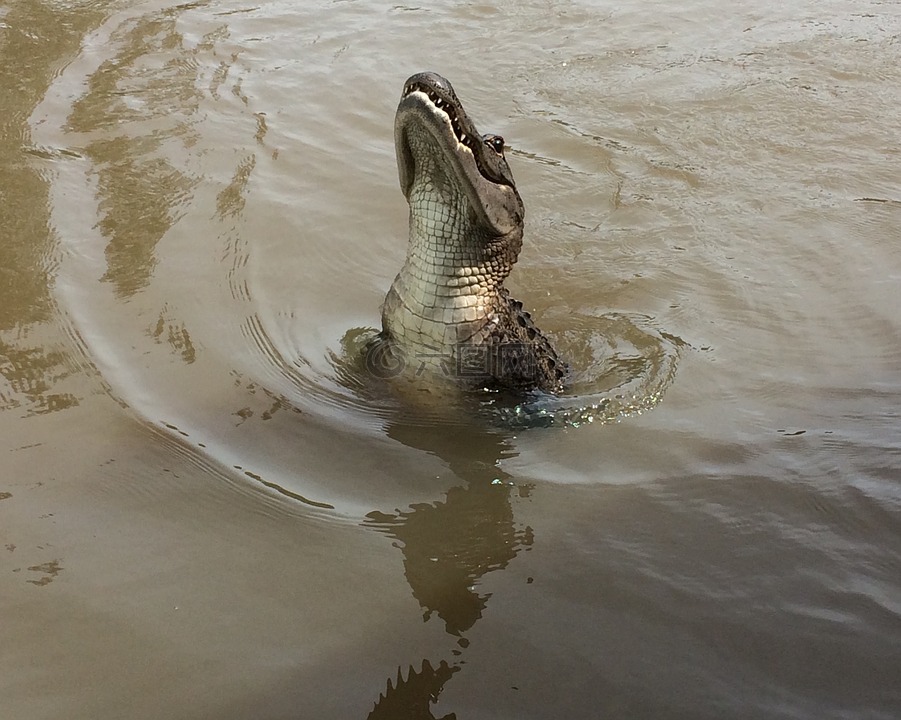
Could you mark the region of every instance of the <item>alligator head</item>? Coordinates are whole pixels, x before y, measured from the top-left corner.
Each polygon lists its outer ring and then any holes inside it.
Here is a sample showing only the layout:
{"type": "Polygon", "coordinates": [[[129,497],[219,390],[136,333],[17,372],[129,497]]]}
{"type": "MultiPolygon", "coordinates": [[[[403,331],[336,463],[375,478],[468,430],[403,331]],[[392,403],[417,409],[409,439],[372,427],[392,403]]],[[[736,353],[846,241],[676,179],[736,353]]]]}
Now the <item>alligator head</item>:
{"type": "Polygon", "coordinates": [[[440,197],[440,204],[451,210],[459,209],[460,200],[465,200],[468,218],[469,243],[479,239],[485,242],[504,240],[512,251],[511,265],[516,260],[522,237],[524,208],[504,155],[504,139],[496,134],[480,135],[458,99],[449,81],[434,73],[420,73],[407,79],[395,120],[395,140],[401,189],[410,204],[412,214],[427,217],[435,211],[422,205],[440,197]]]}

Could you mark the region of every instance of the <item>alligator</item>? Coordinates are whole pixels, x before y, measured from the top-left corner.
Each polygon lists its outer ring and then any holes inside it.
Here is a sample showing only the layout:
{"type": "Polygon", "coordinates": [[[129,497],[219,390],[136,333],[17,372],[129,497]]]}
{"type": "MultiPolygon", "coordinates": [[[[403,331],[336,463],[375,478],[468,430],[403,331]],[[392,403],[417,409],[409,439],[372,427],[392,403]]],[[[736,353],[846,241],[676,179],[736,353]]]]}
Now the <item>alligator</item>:
{"type": "Polygon", "coordinates": [[[561,392],[568,368],[519,302],[511,298],[503,284],[520,254],[525,210],[504,153],[505,139],[495,134],[480,135],[448,81],[434,72],[414,74],[405,82],[395,121],[395,142],[400,184],[409,205],[409,243],[405,262],[393,283],[382,306],[382,351],[387,347],[406,367],[430,365],[467,387],[555,393],[561,392]]]}

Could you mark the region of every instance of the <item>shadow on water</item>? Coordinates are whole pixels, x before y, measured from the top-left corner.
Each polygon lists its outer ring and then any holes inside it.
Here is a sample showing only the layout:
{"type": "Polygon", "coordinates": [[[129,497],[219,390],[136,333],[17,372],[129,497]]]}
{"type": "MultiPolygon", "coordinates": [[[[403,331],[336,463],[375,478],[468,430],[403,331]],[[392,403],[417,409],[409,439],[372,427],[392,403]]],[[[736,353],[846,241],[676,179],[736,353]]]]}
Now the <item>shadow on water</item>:
{"type": "MultiPolygon", "coordinates": [[[[387,436],[407,446],[433,454],[445,461],[460,483],[450,488],[441,500],[413,505],[407,510],[369,512],[364,524],[392,538],[403,554],[405,578],[422,609],[425,623],[436,615],[459,646],[450,652],[458,658],[470,643],[466,636],[482,616],[491,595],[477,590],[485,574],[506,568],[520,551],[532,547],[533,535],[531,527],[517,527],[510,495],[528,496],[529,487],[516,487],[510,475],[498,467],[503,460],[517,456],[511,432],[488,427],[477,421],[450,425],[425,423],[399,416],[387,424],[387,436]]],[[[429,706],[436,701],[445,684],[462,666],[442,659],[436,668],[425,658],[419,671],[411,665],[405,678],[401,667],[369,715],[370,720],[394,718],[435,718],[429,706]]],[[[442,716],[447,720],[455,714],[442,716]]]]}

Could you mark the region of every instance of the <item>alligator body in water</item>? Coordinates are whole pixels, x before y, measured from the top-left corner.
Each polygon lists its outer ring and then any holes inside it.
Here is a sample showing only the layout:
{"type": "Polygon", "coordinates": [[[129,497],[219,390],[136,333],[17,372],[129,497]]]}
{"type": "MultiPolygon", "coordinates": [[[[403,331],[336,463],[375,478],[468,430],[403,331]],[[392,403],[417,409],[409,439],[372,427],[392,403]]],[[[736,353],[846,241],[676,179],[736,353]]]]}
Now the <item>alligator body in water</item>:
{"type": "Polygon", "coordinates": [[[395,140],[401,188],[410,206],[407,259],[388,292],[382,310],[383,330],[378,341],[406,365],[424,367],[427,361],[468,388],[485,387],[518,391],[538,390],[554,393],[562,389],[566,368],[545,336],[537,328],[520,302],[511,299],[503,284],[516,261],[522,245],[524,208],[504,154],[504,139],[497,135],[480,135],[447,80],[434,73],[421,73],[407,79],[396,114],[395,140]]]}

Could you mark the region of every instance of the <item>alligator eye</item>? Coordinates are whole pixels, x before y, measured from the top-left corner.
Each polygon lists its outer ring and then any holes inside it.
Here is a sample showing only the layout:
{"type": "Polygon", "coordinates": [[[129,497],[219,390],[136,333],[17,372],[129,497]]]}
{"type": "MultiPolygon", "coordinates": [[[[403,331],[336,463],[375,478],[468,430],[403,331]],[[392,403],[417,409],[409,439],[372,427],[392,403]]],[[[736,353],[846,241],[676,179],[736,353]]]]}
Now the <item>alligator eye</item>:
{"type": "Polygon", "coordinates": [[[504,150],[505,144],[504,137],[497,135],[486,135],[484,138],[485,143],[490,147],[498,154],[502,155],[504,150]]]}

